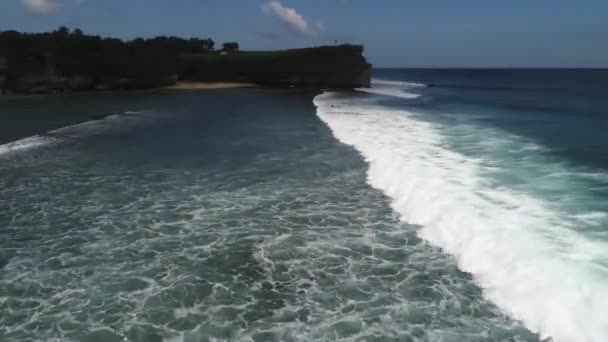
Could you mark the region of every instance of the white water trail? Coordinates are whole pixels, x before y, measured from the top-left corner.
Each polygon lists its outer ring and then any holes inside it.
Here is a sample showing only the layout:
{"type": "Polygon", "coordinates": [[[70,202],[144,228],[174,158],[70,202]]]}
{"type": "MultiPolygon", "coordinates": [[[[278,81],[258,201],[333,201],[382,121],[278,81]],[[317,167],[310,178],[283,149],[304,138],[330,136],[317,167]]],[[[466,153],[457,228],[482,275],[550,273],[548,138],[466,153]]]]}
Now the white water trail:
{"type": "Polygon", "coordinates": [[[0,155],[21,151],[28,150],[44,146],[52,143],[56,140],[49,137],[45,137],[37,135],[7,143],[0,146],[0,155]]]}
{"type": "Polygon", "coordinates": [[[410,89],[424,87],[426,86],[424,84],[396,81],[376,79],[373,79],[371,88],[359,88],[356,90],[363,92],[379,95],[395,97],[407,99],[414,99],[419,97],[421,95],[409,92],[410,89]]]}
{"type": "MultiPolygon", "coordinates": [[[[115,121],[124,119],[123,115],[119,114],[107,115],[102,119],[96,119],[62,127],[57,129],[51,130],[43,134],[35,135],[25,138],[0,145],[0,156],[6,154],[26,151],[56,143],[72,138],[89,135],[93,132],[102,130],[108,128],[111,123],[115,121]]],[[[130,111],[123,113],[133,115],[140,112],[130,111]]]]}
{"type": "Polygon", "coordinates": [[[418,235],[455,257],[461,269],[472,274],[484,290],[485,296],[514,318],[522,321],[532,330],[540,333],[543,338],[551,337],[557,342],[608,342],[608,278],[605,271],[597,272],[601,260],[605,260],[606,246],[588,239],[564,223],[566,218],[540,199],[502,187],[495,187],[482,176],[483,162],[446,149],[441,133],[434,124],[417,119],[413,113],[370,104],[360,100],[347,98],[336,93],[325,93],[314,99],[320,119],[328,125],[337,139],[357,149],[369,164],[368,182],[391,198],[393,208],[406,222],[420,226],[418,235]]]}
{"type": "Polygon", "coordinates": [[[413,88],[426,87],[426,85],[421,83],[408,82],[400,81],[389,80],[379,79],[374,78],[371,83],[374,85],[395,86],[407,88],[413,88]]]}

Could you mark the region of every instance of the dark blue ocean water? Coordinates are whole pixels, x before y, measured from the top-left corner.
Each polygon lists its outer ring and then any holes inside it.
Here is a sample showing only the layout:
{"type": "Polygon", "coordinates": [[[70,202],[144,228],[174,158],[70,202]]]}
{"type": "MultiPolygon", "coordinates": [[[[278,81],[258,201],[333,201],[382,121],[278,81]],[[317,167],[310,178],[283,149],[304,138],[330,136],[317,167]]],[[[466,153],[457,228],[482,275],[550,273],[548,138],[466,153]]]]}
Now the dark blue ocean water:
{"type": "Polygon", "coordinates": [[[487,120],[489,125],[498,126],[515,134],[531,137],[566,158],[570,158],[574,161],[608,169],[608,135],[604,133],[608,126],[608,69],[399,69],[382,69],[375,72],[377,78],[391,80],[407,80],[427,85],[424,89],[417,89],[425,95],[419,99],[419,105],[434,108],[444,112],[464,111],[471,114],[480,113],[484,114],[491,113],[487,120]]]}
{"type": "Polygon", "coordinates": [[[373,88],[341,92],[317,92],[250,89],[179,92],[80,94],[0,100],[0,340],[99,341],[534,341],[552,337],[554,341],[604,342],[608,334],[608,207],[605,71],[376,70],[373,88]]]}

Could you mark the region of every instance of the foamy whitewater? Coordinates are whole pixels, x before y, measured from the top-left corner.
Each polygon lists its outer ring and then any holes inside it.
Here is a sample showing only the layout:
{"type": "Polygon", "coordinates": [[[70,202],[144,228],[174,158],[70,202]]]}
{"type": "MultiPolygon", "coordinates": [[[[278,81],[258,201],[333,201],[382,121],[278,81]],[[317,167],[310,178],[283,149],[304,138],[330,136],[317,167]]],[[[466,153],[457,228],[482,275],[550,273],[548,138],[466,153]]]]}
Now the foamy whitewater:
{"type": "Polygon", "coordinates": [[[596,225],[607,228],[607,209],[594,210],[585,207],[585,201],[593,198],[590,190],[595,186],[605,186],[606,174],[575,166],[546,155],[543,147],[523,137],[495,128],[480,126],[468,115],[454,113],[449,118],[417,112],[417,106],[407,110],[407,104],[391,105],[389,97],[396,94],[401,98],[417,98],[420,94],[404,95],[399,94],[413,89],[405,83],[380,81],[366,92],[383,95],[379,97],[362,97],[355,94],[327,92],[314,99],[318,114],[340,141],[355,148],[369,164],[368,183],[391,197],[391,206],[405,222],[419,226],[418,235],[456,257],[460,269],[472,273],[482,288],[485,296],[514,318],[523,321],[527,327],[559,342],[602,342],[608,339],[608,246],[606,238],[600,239],[590,233],[596,225]],[[590,177],[602,177],[601,182],[590,181],[590,177]]]}
{"type": "Polygon", "coordinates": [[[46,145],[55,141],[51,138],[37,136],[34,136],[26,138],[20,140],[0,145],[0,155],[15,152],[34,148],[46,145]]]}
{"type": "MultiPolygon", "coordinates": [[[[177,92],[110,93],[22,98],[0,104],[0,212],[0,341],[139,342],[248,341],[312,342],[321,341],[368,342],[606,342],[608,188],[608,141],[600,96],[597,108],[573,97],[561,104],[562,94],[546,99],[546,81],[538,93],[443,86],[457,83],[450,72],[438,71],[439,78],[403,77],[398,70],[379,76],[371,90],[320,93],[307,90],[251,88],[177,92]],[[599,116],[586,110],[596,108],[599,116]]],[[[487,81],[492,72],[484,71],[477,79],[487,81]]],[[[522,84],[534,84],[535,73],[522,84]]],[[[578,84],[592,84],[586,76],[578,84]]]]}
{"type": "Polygon", "coordinates": [[[127,126],[134,121],[124,118],[136,113],[127,111],[123,114],[117,114],[109,115],[101,119],[92,120],[51,130],[43,134],[36,135],[0,145],[0,155],[9,154],[13,154],[19,152],[24,152],[28,150],[41,148],[53,144],[64,142],[83,136],[98,134],[110,128],[114,125],[120,125],[127,126]]]}
{"type": "Polygon", "coordinates": [[[381,95],[392,96],[408,99],[413,99],[419,97],[419,95],[407,91],[413,88],[424,87],[425,85],[423,84],[408,82],[372,79],[373,87],[367,88],[357,88],[358,91],[381,95]]]}

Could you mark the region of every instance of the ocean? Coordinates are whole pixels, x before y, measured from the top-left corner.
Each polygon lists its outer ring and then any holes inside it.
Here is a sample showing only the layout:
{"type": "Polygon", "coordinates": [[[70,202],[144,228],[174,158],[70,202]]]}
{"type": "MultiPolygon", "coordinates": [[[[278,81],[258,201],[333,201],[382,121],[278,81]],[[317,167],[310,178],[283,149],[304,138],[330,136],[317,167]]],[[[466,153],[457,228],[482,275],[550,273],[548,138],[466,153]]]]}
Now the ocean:
{"type": "Polygon", "coordinates": [[[315,91],[254,88],[175,92],[94,93],[0,99],[0,340],[17,341],[502,341],[605,342],[608,336],[608,155],[608,71],[600,70],[437,70],[376,69],[372,88],[349,91],[315,91]]]}

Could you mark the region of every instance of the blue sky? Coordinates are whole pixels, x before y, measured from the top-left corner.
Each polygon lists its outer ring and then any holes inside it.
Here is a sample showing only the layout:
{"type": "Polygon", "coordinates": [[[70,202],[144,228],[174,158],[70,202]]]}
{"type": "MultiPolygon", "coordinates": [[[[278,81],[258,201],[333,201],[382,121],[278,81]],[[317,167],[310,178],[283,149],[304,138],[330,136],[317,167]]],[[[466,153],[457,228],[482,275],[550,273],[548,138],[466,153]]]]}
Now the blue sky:
{"type": "Polygon", "coordinates": [[[375,66],[384,67],[608,67],[608,0],[334,0],[0,0],[0,30],[41,31],[51,30],[63,25],[80,28],[89,33],[127,38],[161,35],[212,37],[218,42],[238,41],[243,49],[277,49],[335,43],[334,41],[365,44],[367,57],[375,66]]]}

